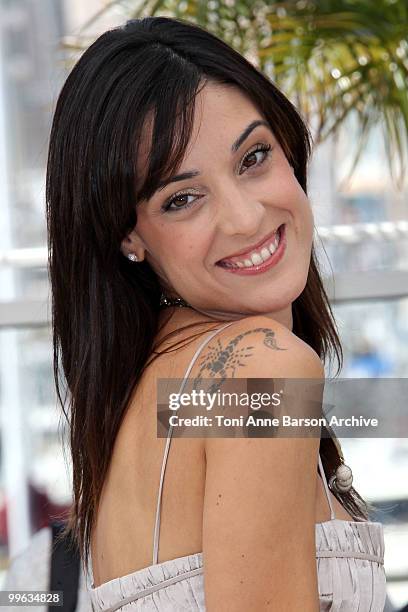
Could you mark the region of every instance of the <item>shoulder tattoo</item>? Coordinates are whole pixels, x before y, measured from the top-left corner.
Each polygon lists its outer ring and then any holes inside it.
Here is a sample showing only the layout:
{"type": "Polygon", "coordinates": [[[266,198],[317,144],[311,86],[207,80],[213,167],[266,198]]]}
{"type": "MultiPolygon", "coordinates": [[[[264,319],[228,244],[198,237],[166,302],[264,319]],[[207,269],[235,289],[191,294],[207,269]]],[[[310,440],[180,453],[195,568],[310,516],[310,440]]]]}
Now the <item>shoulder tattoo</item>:
{"type": "Polygon", "coordinates": [[[214,378],[218,375],[217,382],[210,387],[213,392],[220,387],[227,377],[234,378],[237,368],[246,366],[246,359],[251,356],[255,347],[248,345],[244,347],[237,348],[237,346],[243,338],[251,334],[260,333],[264,333],[263,344],[272,350],[287,350],[278,346],[274,331],[269,328],[256,328],[239,334],[229,341],[225,347],[219,338],[215,338],[208,346],[206,354],[202,358],[200,368],[194,380],[194,385],[201,382],[203,378],[214,378]]]}

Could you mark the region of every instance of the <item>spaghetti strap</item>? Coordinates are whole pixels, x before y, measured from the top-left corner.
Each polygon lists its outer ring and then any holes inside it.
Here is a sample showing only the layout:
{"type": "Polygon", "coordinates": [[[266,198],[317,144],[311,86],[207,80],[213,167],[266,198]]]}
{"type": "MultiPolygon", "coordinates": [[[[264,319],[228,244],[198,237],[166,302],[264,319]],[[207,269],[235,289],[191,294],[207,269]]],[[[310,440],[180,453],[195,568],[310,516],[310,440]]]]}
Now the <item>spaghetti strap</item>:
{"type": "Polygon", "coordinates": [[[319,451],[319,469],[323,482],[330,509],[331,515],[331,516],[330,520],[334,520],[336,518],[335,515],[334,509],[331,501],[329,489],[327,481],[322,462],[321,457],[319,451]]]}
{"type": "MultiPolygon", "coordinates": [[[[157,565],[158,561],[159,538],[160,530],[160,519],[161,505],[162,491],[165,472],[172,434],[173,426],[170,426],[168,431],[162,465],[161,469],[156,512],[153,542],[153,565],[157,565]]],[[[233,324],[234,320],[212,332],[207,336],[196,351],[188,367],[179,391],[180,395],[184,388],[192,368],[201,351],[208,342],[219,332],[233,324]]]]}

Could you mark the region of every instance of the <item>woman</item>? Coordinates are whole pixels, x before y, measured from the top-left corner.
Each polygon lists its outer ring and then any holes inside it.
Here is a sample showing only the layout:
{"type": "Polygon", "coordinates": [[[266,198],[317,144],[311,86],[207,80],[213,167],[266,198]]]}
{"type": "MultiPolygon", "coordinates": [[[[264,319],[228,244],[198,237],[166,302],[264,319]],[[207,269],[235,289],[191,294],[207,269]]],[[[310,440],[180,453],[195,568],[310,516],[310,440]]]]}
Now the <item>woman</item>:
{"type": "Polygon", "coordinates": [[[340,449],[333,438],[244,439],[198,438],[169,441],[157,437],[156,383],[159,378],[207,377],[286,378],[324,378],[323,360],[334,350],[340,358],[341,349],[313,251],[313,219],[306,191],[306,170],[310,147],[308,131],[293,106],[271,82],[228,45],[195,25],[163,17],[135,20],[103,34],[83,55],[66,80],[58,101],[51,134],[47,178],[47,210],[53,307],[55,376],[59,397],[70,421],[74,500],[69,526],[93,572],[91,592],[94,610],[247,610],[382,610],[385,597],[382,526],[367,520],[367,507],[349,482],[340,493],[340,449]],[[61,393],[60,363],[67,382],[68,403],[61,393]]]}

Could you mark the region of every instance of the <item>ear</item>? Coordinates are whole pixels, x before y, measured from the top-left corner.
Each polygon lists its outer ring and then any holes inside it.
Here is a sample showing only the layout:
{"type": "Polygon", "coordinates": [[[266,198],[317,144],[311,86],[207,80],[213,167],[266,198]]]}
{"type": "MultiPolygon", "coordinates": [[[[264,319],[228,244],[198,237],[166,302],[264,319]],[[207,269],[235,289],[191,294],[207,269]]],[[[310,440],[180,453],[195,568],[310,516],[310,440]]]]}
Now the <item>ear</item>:
{"type": "Polygon", "coordinates": [[[131,252],[137,255],[139,261],[144,260],[146,247],[143,241],[139,235],[135,228],[121,241],[121,250],[123,255],[127,257],[131,252]]]}

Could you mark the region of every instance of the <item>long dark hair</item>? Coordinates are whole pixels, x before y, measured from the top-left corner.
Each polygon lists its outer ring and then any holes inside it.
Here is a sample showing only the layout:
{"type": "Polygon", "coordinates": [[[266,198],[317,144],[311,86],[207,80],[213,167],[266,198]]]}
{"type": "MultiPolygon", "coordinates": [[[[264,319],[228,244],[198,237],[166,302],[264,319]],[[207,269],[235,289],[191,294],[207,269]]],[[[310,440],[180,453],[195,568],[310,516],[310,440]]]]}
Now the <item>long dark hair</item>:
{"type": "MultiPolygon", "coordinates": [[[[208,81],[237,87],[248,96],[269,123],[305,193],[307,166],[311,147],[308,129],[292,104],[262,73],[226,43],[197,25],[161,16],[128,21],[124,26],[105,32],[85,51],[69,75],[58,98],[50,137],[46,189],[49,265],[51,287],[55,384],[58,398],[70,428],[70,447],[73,465],[73,502],[66,530],[79,545],[86,564],[89,556],[91,530],[114,443],[131,395],[152,355],[158,355],[155,339],[158,332],[161,288],[158,278],[146,260],[135,266],[120,251],[121,242],[137,221],[137,203],[152,196],[161,180],[175,172],[181,163],[192,132],[195,98],[201,86],[208,81]],[[154,119],[147,165],[140,173],[136,173],[135,162],[146,123],[153,115],[154,119]]],[[[293,304],[293,332],[312,347],[323,360],[336,354],[340,370],[343,356],[330,305],[322,283],[313,247],[306,287],[293,304]]],[[[326,474],[330,475],[340,462],[340,447],[333,436],[321,439],[321,455],[326,474]]],[[[367,519],[367,507],[356,490],[338,497],[356,519],[367,519]]]]}

